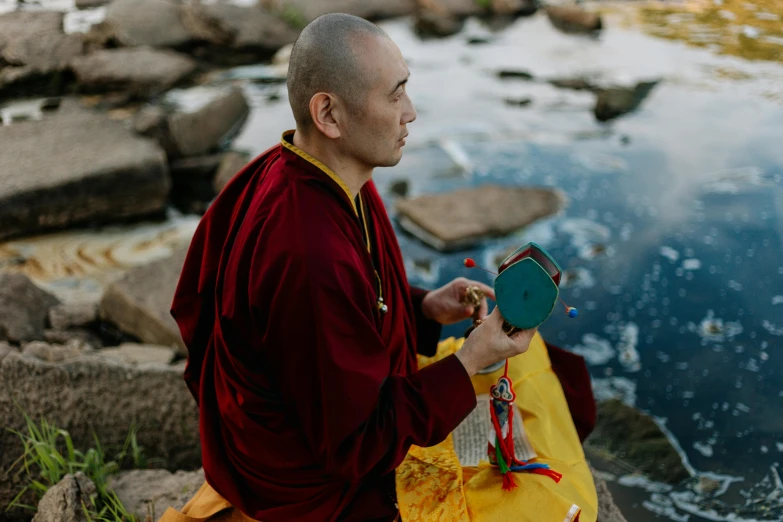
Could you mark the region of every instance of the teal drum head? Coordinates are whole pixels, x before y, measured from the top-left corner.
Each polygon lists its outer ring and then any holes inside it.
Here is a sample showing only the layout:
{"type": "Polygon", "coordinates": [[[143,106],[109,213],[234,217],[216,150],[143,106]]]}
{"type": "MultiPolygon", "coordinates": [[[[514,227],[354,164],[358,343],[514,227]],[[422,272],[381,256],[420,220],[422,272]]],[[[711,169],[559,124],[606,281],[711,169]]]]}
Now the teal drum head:
{"type": "Polygon", "coordinates": [[[548,270],[531,257],[526,257],[506,267],[500,272],[495,281],[494,286],[498,306],[503,317],[513,326],[523,329],[530,329],[538,326],[546,320],[554,309],[559,293],[558,286],[548,270]]]}

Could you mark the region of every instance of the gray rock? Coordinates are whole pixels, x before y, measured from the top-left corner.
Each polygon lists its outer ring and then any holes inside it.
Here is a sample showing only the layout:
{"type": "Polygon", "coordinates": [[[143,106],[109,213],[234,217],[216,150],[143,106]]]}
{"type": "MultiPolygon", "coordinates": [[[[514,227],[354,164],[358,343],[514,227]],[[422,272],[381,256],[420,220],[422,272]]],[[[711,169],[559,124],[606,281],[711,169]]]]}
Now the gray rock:
{"type": "Polygon", "coordinates": [[[71,328],[66,330],[48,329],[44,330],[44,340],[49,343],[53,344],[66,345],[74,341],[94,349],[103,347],[103,341],[96,334],[89,330],[82,328],[71,328]]]}
{"type": "Polygon", "coordinates": [[[611,493],[605,481],[596,475],[593,469],[593,478],[598,500],[598,515],[597,522],[628,522],[614,501],[611,493]]]}
{"type": "Polygon", "coordinates": [[[429,12],[434,14],[451,16],[460,18],[470,16],[476,16],[487,13],[479,1],[473,0],[427,0],[419,2],[419,13],[429,12]]]}
{"type": "Polygon", "coordinates": [[[556,213],[564,204],[564,197],[558,191],[542,188],[528,188],[485,185],[475,188],[458,190],[448,193],[421,196],[411,199],[398,201],[396,207],[400,217],[400,224],[408,231],[439,250],[447,251],[473,244],[485,238],[502,236],[515,231],[539,219],[556,213]]]}
{"type": "MultiPolygon", "coordinates": [[[[323,14],[336,12],[350,14],[370,20],[374,20],[409,15],[413,14],[417,8],[416,0],[400,0],[396,1],[382,0],[261,0],[261,5],[270,10],[281,13],[294,25],[302,25],[308,23],[323,14]]],[[[463,3],[475,2],[475,0],[462,0],[463,3]]]]}
{"type": "Polygon", "coordinates": [[[78,9],[88,9],[102,6],[108,4],[112,0],[75,0],[75,7],[78,9]]]}
{"type": "Polygon", "coordinates": [[[436,37],[448,37],[461,31],[463,26],[463,21],[461,18],[451,14],[434,12],[430,10],[425,10],[418,13],[415,20],[415,28],[418,34],[425,37],[429,36],[436,37]]]}
{"type": "Polygon", "coordinates": [[[84,326],[94,322],[98,319],[98,303],[93,301],[78,301],[74,302],[65,303],[52,307],[49,311],[49,322],[52,328],[63,330],[72,327],[84,326]]]}
{"type": "Polygon", "coordinates": [[[160,134],[162,128],[165,123],[166,113],[163,108],[156,106],[148,106],[139,110],[134,117],[133,126],[134,130],[138,133],[145,136],[157,138],[160,134]]]}
{"type": "Polygon", "coordinates": [[[581,78],[578,77],[574,78],[555,78],[548,81],[554,87],[565,89],[581,91],[589,91],[596,92],[600,90],[595,84],[594,82],[587,78],[581,78]]]}
{"type": "Polygon", "coordinates": [[[533,81],[535,78],[533,74],[525,70],[520,70],[504,69],[497,72],[498,78],[503,79],[513,79],[527,81],[533,81]]]}
{"type": "Polygon", "coordinates": [[[180,14],[180,5],[174,1],[166,0],[115,0],[107,7],[105,22],[113,36],[119,43],[125,46],[181,47],[191,42],[192,38],[182,21],[180,14]]]}
{"type": "Polygon", "coordinates": [[[84,38],[78,34],[65,34],[62,27],[63,13],[50,11],[15,11],[0,16],[0,89],[8,89],[16,84],[19,89],[30,86],[29,81],[36,81],[43,84],[51,82],[52,75],[64,71],[73,58],[84,53],[84,38]]]}
{"type": "Polygon", "coordinates": [[[176,354],[173,349],[164,346],[124,343],[117,347],[111,347],[100,350],[100,355],[119,359],[126,363],[131,364],[147,363],[170,364],[174,359],[176,354]]]}
{"type": "Polygon", "coordinates": [[[80,107],[76,102],[65,100],[60,109],[42,121],[23,122],[0,128],[0,165],[14,165],[14,169],[0,169],[0,239],[91,222],[110,222],[161,212],[165,206],[170,184],[164,152],[152,141],[134,134],[121,123],[111,120],[106,116],[80,107]]]}
{"type": "Polygon", "coordinates": [[[75,59],[71,62],[71,67],[81,88],[88,91],[122,90],[130,92],[138,96],[150,97],[165,91],[196,71],[196,63],[188,56],[171,51],[157,50],[147,47],[132,48],[102,50],[75,59]]]}
{"type": "Polygon", "coordinates": [[[491,7],[492,13],[496,15],[517,15],[524,14],[526,15],[534,13],[538,8],[538,4],[536,0],[492,0],[491,7]]]}
{"type": "Polygon", "coordinates": [[[168,151],[170,156],[187,156],[200,155],[209,152],[238,131],[249,114],[249,106],[241,90],[237,88],[233,88],[195,112],[174,114],[168,117],[168,131],[170,135],[173,149],[168,151]]]}
{"type": "Polygon", "coordinates": [[[24,410],[32,419],[44,418],[69,432],[76,447],[86,449],[95,445],[93,433],[105,447],[121,447],[134,423],[138,428],[137,439],[147,459],[162,458],[166,466],[176,469],[197,469],[200,465],[200,450],[197,407],[183,379],[183,365],[162,365],[158,364],[130,365],[92,352],[62,363],[49,363],[13,351],[0,360],[0,442],[0,505],[6,506],[23,485],[24,473],[10,472],[10,466],[23,454],[23,446],[17,435],[6,429],[25,430],[24,410]]]}
{"type": "Polygon", "coordinates": [[[616,399],[612,399],[598,403],[596,428],[584,443],[586,452],[621,464],[624,473],[635,472],[643,473],[653,480],[671,484],[676,484],[691,477],[676,449],[652,418],[636,409],[626,405],[616,399]]]}
{"type": "Polygon", "coordinates": [[[599,90],[594,111],[595,116],[598,121],[607,121],[636,110],[657,84],[658,80],[650,82],[641,82],[631,88],[612,88],[599,90]]]}
{"type": "Polygon", "coordinates": [[[7,340],[18,343],[28,341],[39,340],[43,338],[45,325],[49,309],[60,303],[57,298],[35,285],[28,277],[22,274],[0,273],[0,340],[7,340]]]}
{"type": "Polygon", "coordinates": [[[298,35],[298,31],[286,24],[278,17],[262,9],[237,6],[226,3],[218,3],[203,7],[207,14],[226,26],[234,35],[230,43],[231,48],[242,51],[274,51],[294,42],[298,35]]]}
{"type": "Polygon", "coordinates": [[[43,361],[50,362],[60,362],[76,358],[91,350],[89,346],[82,343],[77,340],[73,340],[64,345],[51,344],[40,341],[35,341],[25,344],[21,353],[35,357],[43,361]]]}
{"type": "Polygon", "coordinates": [[[169,506],[179,511],[203,484],[205,480],[203,470],[199,470],[190,472],[178,471],[174,473],[164,470],[135,470],[121,472],[117,475],[110,478],[109,486],[129,512],[136,515],[137,520],[158,520],[169,506]]]}
{"type": "Polygon", "coordinates": [[[18,350],[10,345],[6,342],[2,341],[0,341],[0,361],[9,354],[13,352],[17,354],[18,350]]]}
{"type": "Polygon", "coordinates": [[[177,159],[170,163],[170,168],[172,176],[175,180],[175,184],[177,178],[207,179],[211,180],[222,161],[224,155],[218,154],[210,154],[201,156],[193,156],[177,159]]]}
{"type": "Polygon", "coordinates": [[[213,185],[215,192],[219,193],[237,173],[247,165],[250,160],[250,155],[246,153],[234,151],[229,151],[223,155],[220,165],[214,178],[213,185]]]}
{"type": "Polygon", "coordinates": [[[134,335],[146,343],[167,346],[176,347],[180,353],[185,354],[185,348],[177,325],[170,313],[171,305],[185,257],[188,249],[180,249],[172,256],[141,267],[131,269],[125,276],[108,287],[101,303],[101,316],[116,325],[122,330],[134,335]]]}
{"type": "Polygon", "coordinates": [[[602,30],[602,21],[599,14],[587,11],[580,7],[576,6],[549,6],[545,9],[552,25],[564,32],[571,33],[593,33],[602,30]]]}
{"type": "Polygon", "coordinates": [[[83,509],[83,504],[91,505],[90,496],[96,493],[96,488],[92,481],[81,471],[73,475],[69,474],[48,490],[41,499],[38,505],[38,510],[33,518],[33,522],[87,522],[88,518],[83,509]]]}

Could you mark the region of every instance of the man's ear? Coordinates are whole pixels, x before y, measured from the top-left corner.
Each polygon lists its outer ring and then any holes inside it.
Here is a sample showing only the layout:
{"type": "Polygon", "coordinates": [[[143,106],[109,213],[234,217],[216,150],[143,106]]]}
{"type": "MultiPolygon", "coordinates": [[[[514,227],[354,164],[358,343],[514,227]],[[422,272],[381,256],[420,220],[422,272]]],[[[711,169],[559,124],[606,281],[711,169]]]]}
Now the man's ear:
{"type": "Polygon", "coordinates": [[[315,126],[319,131],[329,138],[336,139],[340,137],[340,112],[337,99],[333,95],[323,92],[319,92],[314,95],[310,101],[309,107],[312,119],[315,126]]]}

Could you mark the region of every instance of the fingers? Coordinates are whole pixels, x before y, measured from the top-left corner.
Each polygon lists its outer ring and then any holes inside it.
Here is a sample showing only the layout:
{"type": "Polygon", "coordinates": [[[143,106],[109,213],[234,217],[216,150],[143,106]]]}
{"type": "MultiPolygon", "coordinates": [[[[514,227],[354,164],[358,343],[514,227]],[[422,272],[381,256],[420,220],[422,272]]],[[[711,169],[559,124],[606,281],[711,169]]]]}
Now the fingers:
{"type": "Polygon", "coordinates": [[[480,319],[484,319],[486,317],[488,310],[488,305],[487,300],[486,298],[482,298],[479,309],[478,316],[480,319]]]}
{"type": "Polygon", "coordinates": [[[532,329],[524,330],[520,330],[512,334],[510,338],[517,347],[517,353],[524,353],[529,347],[530,343],[538,329],[534,328],[532,329]]]}
{"type": "Polygon", "coordinates": [[[495,293],[493,288],[483,283],[475,281],[468,281],[468,284],[478,286],[482,293],[486,296],[493,300],[496,300],[495,293]]]}

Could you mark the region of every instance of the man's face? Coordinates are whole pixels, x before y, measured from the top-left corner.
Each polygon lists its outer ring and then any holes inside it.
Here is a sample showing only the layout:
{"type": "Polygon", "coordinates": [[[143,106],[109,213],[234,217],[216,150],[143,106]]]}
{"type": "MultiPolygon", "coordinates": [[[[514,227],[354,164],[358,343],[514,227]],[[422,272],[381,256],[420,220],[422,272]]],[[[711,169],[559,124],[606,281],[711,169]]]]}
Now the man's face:
{"type": "Polygon", "coordinates": [[[360,63],[367,75],[369,88],[359,107],[355,107],[348,119],[342,133],[346,150],[359,161],[371,168],[393,166],[399,163],[407,134],[407,124],[415,120],[416,112],[406,92],[406,84],[409,73],[408,68],[398,48],[390,39],[374,36],[363,39],[360,49],[360,63]]]}

